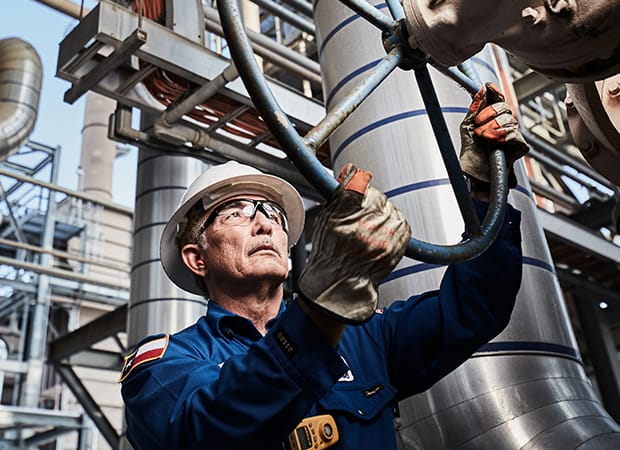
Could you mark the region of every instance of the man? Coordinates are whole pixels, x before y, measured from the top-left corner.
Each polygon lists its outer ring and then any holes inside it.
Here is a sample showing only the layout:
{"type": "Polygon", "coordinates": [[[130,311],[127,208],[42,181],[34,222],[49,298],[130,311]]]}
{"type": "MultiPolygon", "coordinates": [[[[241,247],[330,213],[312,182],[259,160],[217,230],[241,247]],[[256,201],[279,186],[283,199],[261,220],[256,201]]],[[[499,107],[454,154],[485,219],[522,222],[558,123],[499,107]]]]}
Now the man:
{"type": "MultiPolygon", "coordinates": [[[[286,181],[233,162],[210,168],[191,185],[161,236],[161,259],[167,274],[180,287],[210,298],[207,314],[192,326],[176,334],[148,337],[127,357],[121,378],[126,406],[127,436],[135,449],[258,449],[273,450],[285,448],[396,449],[392,409],[397,401],[424,390],[450,372],[507,325],[521,280],[519,213],[510,207],[500,235],[487,252],[471,261],[449,266],[438,290],[397,302],[384,310],[376,310],[378,283],[392,270],[403,254],[411,232],[403,216],[380,192],[369,186],[370,174],[348,165],[342,173],[340,186],[319,217],[313,238],[313,248],[299,284],[300,297],[284,305],[282,284],[288,273],[287,248],[295,243],[303,230],[303,204],[298,193],[286,181]]],[[[481,182],[488,181],[488,166],[479,171],[475,162],[485,152],[480,137],[505,146],[511,162],[526,151],[509,110],[486,86],[477,95],[463,124],[462,168],[481,182]]]]}

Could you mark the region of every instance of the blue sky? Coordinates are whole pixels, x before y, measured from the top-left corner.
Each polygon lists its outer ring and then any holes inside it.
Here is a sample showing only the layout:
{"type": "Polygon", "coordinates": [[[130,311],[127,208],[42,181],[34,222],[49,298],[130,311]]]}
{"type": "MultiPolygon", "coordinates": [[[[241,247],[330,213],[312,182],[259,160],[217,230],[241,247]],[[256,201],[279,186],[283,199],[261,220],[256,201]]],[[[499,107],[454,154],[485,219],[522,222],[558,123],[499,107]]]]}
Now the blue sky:
{"type": "MultiPolygon", "coordinates": [[[[59,170],[59,184],[67,188],[77,189],[77,171],[79,163],[81,139],[81,130],[83,123],[84,100],[80,99],[72,105],[63,102],[64,92],[70,88],[70,83],[55,77],[58,47],[63,38],[77,24],[77,20],[56,11],[34,0],[0,0],[2,14],[0,14],[0,39],[11,37],[18,37],[31,44],[38,52],[43,64],[43,79],[39,110],[35,127],[29,139],[54,147],[61,146],[61,164],[59,170]]],[[[116,160],[113,184],[113,201],[132,207],[135,188],[135,169],[137,150],[133,149],[130,153],[116,160]]],[[[93,0],[84,0],[84,7],[93,8],[97,2],[93,0]]],[[[80,5],[80,0],[73,0],[76,4],[80,5]]]]}

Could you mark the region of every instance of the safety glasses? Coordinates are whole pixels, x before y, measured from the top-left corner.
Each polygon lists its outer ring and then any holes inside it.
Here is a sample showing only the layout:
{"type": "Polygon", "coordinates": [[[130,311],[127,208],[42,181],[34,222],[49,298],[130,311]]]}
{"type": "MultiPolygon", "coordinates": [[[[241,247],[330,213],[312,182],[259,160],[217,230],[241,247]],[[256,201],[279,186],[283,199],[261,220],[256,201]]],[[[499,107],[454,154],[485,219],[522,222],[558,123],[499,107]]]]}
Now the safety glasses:
{"type": "Polygon", "coordinates": [[[214,228],[223,228],[231,226],[241,226],[250,224],[259,211],[274,224],[281,227],[288,234],[288,222],[286,214],[282,207],[273,201],[265,200],[241,199],[235,199],[225,202],[214,209],[201,228],[199,234],[212,224],[214,228]]]}

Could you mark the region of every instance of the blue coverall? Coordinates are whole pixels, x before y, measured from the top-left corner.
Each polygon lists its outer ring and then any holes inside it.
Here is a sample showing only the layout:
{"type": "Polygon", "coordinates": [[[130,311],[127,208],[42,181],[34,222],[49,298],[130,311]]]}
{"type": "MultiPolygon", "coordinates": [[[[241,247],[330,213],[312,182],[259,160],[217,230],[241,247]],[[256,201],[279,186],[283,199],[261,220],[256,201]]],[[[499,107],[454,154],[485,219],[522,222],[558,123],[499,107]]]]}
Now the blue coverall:
{"type": "MultiPolygon", "coordinates": [[[[277,450],[303,418],[321,414],[332,414],[337,422],[340,438],[333,450],[387,450],[396,448],[394,426],[394,405],[398,401],[427,389],[466,360],[470,355],[504,329],[509,320],[521,280],[520,213],[510,207],[498,238],[486,252],[473,260],[449,266],[438,290],[397,302],[377,313],[364,325],[347,327],[337,348],[333,349],[295,302],[281,308],[279,315],[268,324],[269,333],[262,337],[249,320],[236,316],[210,301],[207,313],[192,326],[171,336],[161,357],[132,368],[122,383],[122,393],[126,406],[127,437],[136,450],[174,449],[245,450],[277,450]]],[[[159,338],[155,336],[146,339],[139,346],[159,338]]]]}

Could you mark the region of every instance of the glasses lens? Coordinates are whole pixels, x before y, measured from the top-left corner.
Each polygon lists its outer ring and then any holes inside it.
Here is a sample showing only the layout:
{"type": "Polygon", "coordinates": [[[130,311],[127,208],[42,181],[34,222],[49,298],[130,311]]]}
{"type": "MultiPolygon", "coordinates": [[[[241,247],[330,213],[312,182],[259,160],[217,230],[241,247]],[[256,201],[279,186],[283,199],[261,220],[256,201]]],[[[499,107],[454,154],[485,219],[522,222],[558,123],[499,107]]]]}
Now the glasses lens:
{"type": "Polygon", "coordinates": [[[253,201],[256,205],[255,211],[258,210],[273,223],[281,227],[287,232],[288,232],[286,216],[283,210],[276,203],[269,201],[253,201]]]}
{"type": "Polygon", "coordinates": [[[286,215],[280,206],[273,202],[248,199],[236,199],[225,203],[215,209],[205,224],[206,225],[213,223],[219,226],[227,226],[244,225],[250,223],[255,216],[258,210],[273,223],[280,226],[288,233],[288,227],[286,215]]]}
{"type": "Polygon", "coordinates": [[[266,217],[275,223],[281,225],[281,218],[275,207],[271,204],[266,202],[262,202],[258,205],[258,209],[262,211],[266,217]]]}
{"type": "Polygon", "coordinates": [[[255,215],[255,210],[256,206],[252,203],[244,200],[235,200],[224,204],[214,211],[214,222],[219,225],[240,225],[250,221],[248,220],[255,215]]]}

